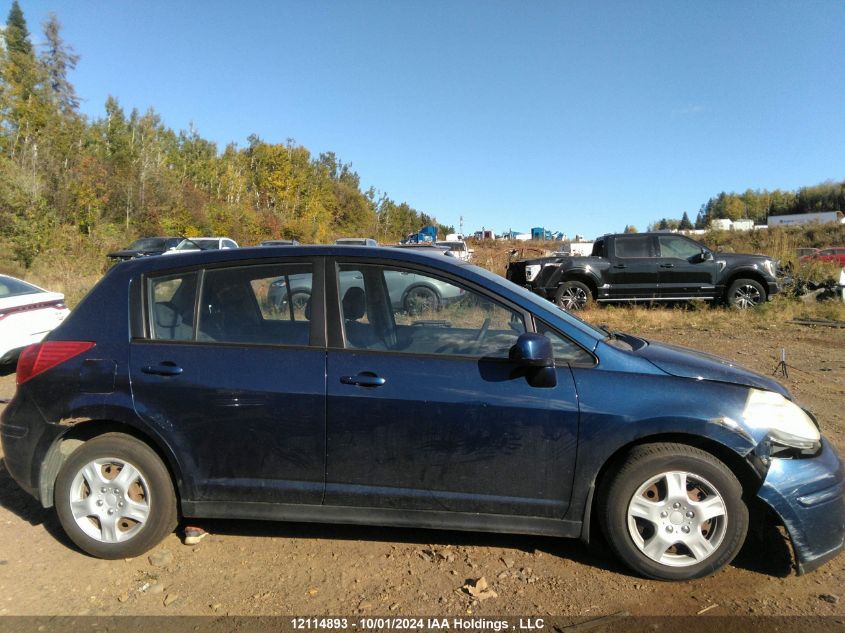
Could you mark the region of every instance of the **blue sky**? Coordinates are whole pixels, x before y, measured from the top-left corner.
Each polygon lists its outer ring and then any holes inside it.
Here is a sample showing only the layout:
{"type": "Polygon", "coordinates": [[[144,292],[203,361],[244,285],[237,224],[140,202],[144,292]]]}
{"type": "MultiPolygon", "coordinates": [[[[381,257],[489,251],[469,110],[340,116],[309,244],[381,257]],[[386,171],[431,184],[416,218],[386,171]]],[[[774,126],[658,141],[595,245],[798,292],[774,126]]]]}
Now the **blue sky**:
{"type": "MultiPolygon", "coordinates": [[[[643,230],[652,220],[695,213],[711,195],[750,188],[789,189],[845,177],[845,2],[581,2],[421,1],[357,2],[214,0],[187,2],[99,0],[20,0],[35,41],[46,14],[53,10],[62,22],[64,37],[83,58],[72,77],[89,117],[101,116],[106,96],[115,95],[126,109],[153,107],[170,127],[185,129],[190,123],[221,147],[232,140],[242,146],[252,132],[273,143],[292,138],[314,152],[333,151],[360,174],[363,182],[455,226],[463,215],[465,233],[482,227],[527,230],[534,225],[591,237],[632,224],[643,230]]],[[[0,0],[4,18],[11,1],[0,0]]]]}

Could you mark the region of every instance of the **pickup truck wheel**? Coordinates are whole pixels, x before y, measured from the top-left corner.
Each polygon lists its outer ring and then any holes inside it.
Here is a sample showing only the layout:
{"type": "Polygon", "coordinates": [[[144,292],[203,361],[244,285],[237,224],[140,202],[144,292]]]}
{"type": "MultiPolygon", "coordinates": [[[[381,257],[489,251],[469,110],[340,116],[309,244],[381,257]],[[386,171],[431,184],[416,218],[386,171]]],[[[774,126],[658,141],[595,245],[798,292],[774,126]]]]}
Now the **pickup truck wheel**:
{"type": "Polygon", "coordinates": [[[742,498],[742,488],[735,475],[726,465],[711,454],[687,445],[670,443],[636,446],[600,492],[602,527],[612,548],[625,563],[640,574],[662,580],[689,580],[714,573],[729,563],[739,551],[745,539],[748,526],[748,510],[742,498]]]}
{"type": "Polygon", "coordinates": [[[592,302],[592,293],[589,287],[584,283],[577,281],[567,281],[560,285],[557,290],[555,296],[555,304],[568,311],[576,311],[581,310],[589,306],[592,302]]]}
{"type": "Polygon", "coordinates": [[[759,282],[749,279],[738,279],[730,285],[727,295],[727,303],[731,306],[740,309],[747,309],[757,307],[766,301],[767,296],[764,288],[759,282]]]}

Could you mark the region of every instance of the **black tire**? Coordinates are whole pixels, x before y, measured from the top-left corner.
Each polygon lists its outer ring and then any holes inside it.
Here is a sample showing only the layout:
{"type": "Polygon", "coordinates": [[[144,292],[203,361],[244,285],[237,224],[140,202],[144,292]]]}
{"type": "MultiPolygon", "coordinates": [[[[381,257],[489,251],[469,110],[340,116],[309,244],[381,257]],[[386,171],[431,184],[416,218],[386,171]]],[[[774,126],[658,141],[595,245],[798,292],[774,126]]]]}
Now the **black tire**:
{"type": "Polygon", "coordinates": [[[732,561],[743,545],[748,528],[748,510],[742,498],[742,488],[736,477],[725,464],[709,453],[684,444],[658,443],[635,447],[616,471],[610,475],[600,491],[598,510],[603,531],[613,550],[624,563],[643,576],[663,580],[688,580],[713,574],[732,561]],[[671,490],[678,491],[683,483],[687,497],[672,495],[671,490]],[[638,516],[647,513],[655,519],[648,519],[638,516]],[[708,518],[708,513],[720,513],[708,518]]]}
{"type": "Polygon", "coordinates": [[[767,301],[767,293],[763,285],[752,279],[736,279],[730,286],[726,294],[726,303],[730,306],[739,309],[747,309],[759,307],[767,301]]]}
{"type": "Polygon", "coordinates": [[[559,286],[555,294],[555,304],[564,309],[570,311],[578,311],[590,307],[593,302],[593,297],[591,289],[585,283],[578,281],[566,281],[559,286]]]}
{"type": "Polygon", "coordinates": [[[403,305],[405,310],[409,315],[414,316],[427,312],[432,312],[440,310],[440,298],[437,292],[426,286],[414,286],[407,291],[403,300],[403,305]]]}
{"type": "Polygon", "coordinates": [[[55,485],[54,502],[59,521],[70,539],[83,551],[98,558],[111,559],[135,557],[152,548],[175,529],[177,522],[177,502],[172,480],[168,470],[159,457],[149,446],[137,439],[121,433],[107,433],[89,440],[72,453],[60,470],[55,485]],[[112,516],[116,514],[114,530],[123,540],[109,539],[103,526],[93,514],[76,519],[72,507],[72,494],[78,503],[97,507],[96,512],[102,513],[113,508],[112,516]],[[97,466],[98,476],[107,479],[109,474],[114,473],[111,480],[100,482],[104,485],[97,490],[90,486],[83,471],[95,460],[101,460],[107,463],[97,466]],[[127,464],[133,466],[139,476],[127,484],[125,491],[120,489],[119,475],[127,464]],[[141,522],[121,514],[130,511],[131,505],[146,507],[147,514],[141,522]],[[89,532],[100,532],[102,538],[93,537],[89,532]]]}

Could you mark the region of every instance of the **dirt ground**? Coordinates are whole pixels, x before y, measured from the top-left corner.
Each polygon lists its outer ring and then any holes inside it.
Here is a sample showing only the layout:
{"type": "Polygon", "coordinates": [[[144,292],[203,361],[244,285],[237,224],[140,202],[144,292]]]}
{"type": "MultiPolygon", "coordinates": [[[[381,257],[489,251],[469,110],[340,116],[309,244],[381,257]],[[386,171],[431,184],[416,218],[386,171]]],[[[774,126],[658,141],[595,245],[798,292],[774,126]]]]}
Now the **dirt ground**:
{"type": "MultiPolygon", "coordinates": [[[[790,551],[777,528],[765,523],[756,526],[735,563],[714,577],[687,583],[665,583],[638,578],[619,565],[600,542],[588,547],[579,542],[532,537],[417,530],[240,521],[200,522],[211,534],[195,547],[183,545],[177,532],[146,556],[128,560],[100,561],[78,552],[63,534],[54,515],[21,492],[0,465],[0,615],[106,615],[341,614],[480,616],[550,615],[592,617],[624,611],[636,615],[694,615],[706,609],[707,615],[845,615],[845,554],[815,572],[799,578],[791,569],[790,551]],[[466,580],[484,577],[498,596],[477,602],[461,589],[466,580]]],[[[782,347],[788,351],[789,377],[782,379],[801,402],[816,413],[827,436],[845,453],[845,329],[811,328],[785,324],[735,329],[729,333],[702,328],[691,329],[676,320],[657,328],[627,328],[646,337],[686,345],[725,356],[760,372],[771,375],[782,347]]],[[[0,397],[13,395],[13,376],[0,380],[0,397]]]]}

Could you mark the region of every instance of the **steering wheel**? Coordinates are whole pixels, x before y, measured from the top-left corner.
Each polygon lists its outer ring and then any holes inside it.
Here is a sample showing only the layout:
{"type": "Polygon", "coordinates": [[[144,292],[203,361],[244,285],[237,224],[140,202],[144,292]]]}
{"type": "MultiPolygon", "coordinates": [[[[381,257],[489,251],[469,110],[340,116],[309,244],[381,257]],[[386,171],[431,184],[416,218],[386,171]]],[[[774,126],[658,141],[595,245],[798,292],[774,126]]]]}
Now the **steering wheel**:
{"type": "Polygon", "coordinates": [[[478,351],[486,337],[492,320],[488,317],[484,321],[479,331],[474,340],[473,351],[474,353],[478,351]]]}

